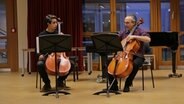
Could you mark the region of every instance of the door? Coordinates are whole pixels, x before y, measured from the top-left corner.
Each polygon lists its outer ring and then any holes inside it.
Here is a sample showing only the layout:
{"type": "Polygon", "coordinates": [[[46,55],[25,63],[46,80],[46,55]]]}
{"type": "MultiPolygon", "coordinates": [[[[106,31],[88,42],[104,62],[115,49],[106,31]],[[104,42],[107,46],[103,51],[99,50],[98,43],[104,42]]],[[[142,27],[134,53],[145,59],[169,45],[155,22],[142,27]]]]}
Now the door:
{"type": "Polygon", "coordinates": [[[7,27],[6,23],[7,25],[6,18],[6,4],[5,0],[1,0],[0,3],[0,12],[1,10],[0,15],[0,67],[9,67],[8,63],[8,59],[7,56],[8,58],[7,49],[8,44],[7,39],[7,27]]]}
{"type": "Polygon", "coordinates": [[[8,68],[11,71],[18,71],[18,43],[17,26],[17,18],[16,0],[0,0],[0,71],[6,69],[4,68],[8,68]]]}

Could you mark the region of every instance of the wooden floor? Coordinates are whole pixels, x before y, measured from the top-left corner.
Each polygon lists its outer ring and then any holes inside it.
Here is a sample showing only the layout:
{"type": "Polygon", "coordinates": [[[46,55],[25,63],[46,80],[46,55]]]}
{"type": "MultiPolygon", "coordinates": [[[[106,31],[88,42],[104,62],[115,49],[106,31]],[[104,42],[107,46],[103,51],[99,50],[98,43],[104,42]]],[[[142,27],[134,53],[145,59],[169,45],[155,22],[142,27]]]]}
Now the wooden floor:
{"type": "MultiPolygon", "coordinates": [[[[90,75],[86,72],[82,72],[79,76],[79,80],[74,83],[72,79],[72,75],[70,75],[67,81],[67,85],[71,87],[71,90],[67,91],[71,93],[70,95],[66,95],[60,94],[58,99],[55,95],[42,96],[43,93],[39,92],[39,88],[35,88],[35,73],[29,74],[25,74],[25,76],[21,77],[20,73],[6,72],[0,72],[0,104],[184,104],[184,77],[176,78],[168,78],[168,76],[171,72],[171,70],[154,70],[155,88],[152,88],[152,85],[150,75],[150,70],[145,70],[145,91],[142,90],[141,71],[139,71],[137,75],[131,88],[131,92],[127,93],[120,92],[122,93],[118,95],[110,93],[110,95],[108,98],[106,93],[98,95],[92,95],[96,92],[101,90],[106,87],[106,83],[97,83],[96,80],[97,75],[102,73],[98,71],[94,72],[90,75]]],[[[50,76],[52,81],[53,88],[55,83],[53,76],[50,76]]],[[[177,70],[177,73],[184,74],[184,70],[177,70]]]]}

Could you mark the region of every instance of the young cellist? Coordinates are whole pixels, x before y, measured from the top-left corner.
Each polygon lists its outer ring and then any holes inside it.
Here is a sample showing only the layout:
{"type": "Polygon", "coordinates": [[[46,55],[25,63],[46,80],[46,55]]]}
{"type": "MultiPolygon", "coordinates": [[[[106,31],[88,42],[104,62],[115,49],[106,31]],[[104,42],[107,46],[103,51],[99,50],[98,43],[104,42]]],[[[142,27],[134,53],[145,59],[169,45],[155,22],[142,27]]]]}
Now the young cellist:
{"type": "MultiPolygon", "coordinates": [[[[50,82],[51,84],[49,77],[48,77],[46,61],[49,57],[48,57],[49,55],[48,55],[39,54],[38,59],[37,65],[38,71],[44,83],[44,85],[42,89],[41,88],[41,92],[46,92],[51,90],[51,86],[50,82]]],[[[57,31],[58,25],[58,19],[55,15],[49,14],[45,17],[45,23],[47,24],[47,28],[43,31],[39,33],[39,36],[44,35],[51,34],[49,35],[54,34],[58,34],[58,29],[57,31]]],[[[71,71],[72,68],[73,70],[73,64],[71,64],[71,68],[69,70],[66,74],[61,76],[61,75],[57,78],[58,86],[56,86],[60,89],[63,88],[67,89],[70,87],[65,86],[64,80],[67,78],[71,71]]],[[[60,61],[60,54],[59,52],[59,56],[57,52],[58,64],[60,61]]],[[[55,57],[53,57],[52,58],[53,54],[52,52],[50,55],[52,57],[50,60],[53,60],[51,59],[55,57]]],[[[63,55],[66,59],[67,58],[65,54],[63,55]]]]}

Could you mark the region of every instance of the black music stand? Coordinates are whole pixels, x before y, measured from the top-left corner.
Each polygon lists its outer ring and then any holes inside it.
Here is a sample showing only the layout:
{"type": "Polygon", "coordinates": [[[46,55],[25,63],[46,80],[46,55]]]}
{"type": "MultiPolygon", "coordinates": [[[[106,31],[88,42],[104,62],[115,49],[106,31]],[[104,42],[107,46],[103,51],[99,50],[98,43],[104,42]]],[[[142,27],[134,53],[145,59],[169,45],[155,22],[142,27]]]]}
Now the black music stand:
{"type": "MultiPolygon", "coordinates": [[[[97,53],[103,53],[107,55],[109,53],[118,52],[116,51],[121,51],[123,50],[122,47],[120,40],[118,35],[111,33],[102,33],[104,34],[99,34],[91,36],[93,43],[95,49],[97,53]]],[[[94,93],[94,95],[98,95],[102,93],[107,93],[107,97],[109,97],[109,93],[121,94],[119,93],[121,92],[115,91],[110,90],[111,86],[113,82],[112,82],[110,86],[108,85],[109,81],[108,71],[106,71],[106,73],[107,77],[106,75],[107,80],[106,85],[106,89],[98,92],[94,93]]],[[[107,70],[107,65],[108,61],[107,63],[108,60],[106,60],[106,64],[105,65],[107,70]]]]}
{"type": "MultiPolygon", "coordinates": [[[[71,51],[72,43],[71,44],[72,40],[71,35],[67,34],[62,35],[60,34],[45,34],[47,35],[42,35],[37,37],[36,39],[36,43],[37,53],[41,53],[43,54],[50,53],[54,52],[56,54],[56,52],[66,52],[71,51]]],[[[55,90],[53,91],[46,92],[46,93],[42,95],[44,96],[48,96],[50,94],[54,94],[54,93],[56,94],[56,98],[60,97],[59,96],[59,95],[57,94],[62,93],[66,95],[71,93],[69,93],[64,91],[59,91],[57,87],[58,85],[57,79],[58,73],[58,67],[56,55],[55,55],[55,82],[56,80],[55,90]]]]}

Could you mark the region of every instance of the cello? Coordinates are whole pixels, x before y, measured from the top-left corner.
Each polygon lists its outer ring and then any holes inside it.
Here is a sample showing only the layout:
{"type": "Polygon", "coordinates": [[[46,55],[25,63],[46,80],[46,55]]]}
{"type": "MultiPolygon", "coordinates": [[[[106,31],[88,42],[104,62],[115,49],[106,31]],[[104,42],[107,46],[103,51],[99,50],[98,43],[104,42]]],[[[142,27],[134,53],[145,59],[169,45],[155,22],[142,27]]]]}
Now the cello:
{"type": "Polygon", "coordinates": [[[45,64],[47,69],[47,72],[52,75],[56,74],[55,69],[55,64],[58,65],[58,74],[62,76],[66,75],[66,73],[67,75],[71,67],[71,64],[68,57],[66,56],[65,52],[59,52],[61,53],[58,53],[54,54],[56,53],[51,53],[46,60],[45,64]],[[57,58],[56,60],[56,64],[55,62],[55,58],[57,58]]]}
{"type": "MultiPolygon", "coordinates": [[[[121,42],[122,45],[124,50],[123,52],[119,52],[116,57],[112,58],[112,59],[108,66],[108,73],[115,76],[124,78],[129,75],[132,71],[133,67],[133,55],[139,50],[140,46],[140,42],[138,40],[134,39],[128,41],[126,41],[124,45],[123,43],[123,39],[121,42]]],[[[128,35],[133,35],[133,34],[135,30],[139,25],[143,23],[143,19],[141,18],[136,24],[128,35]]]]}

